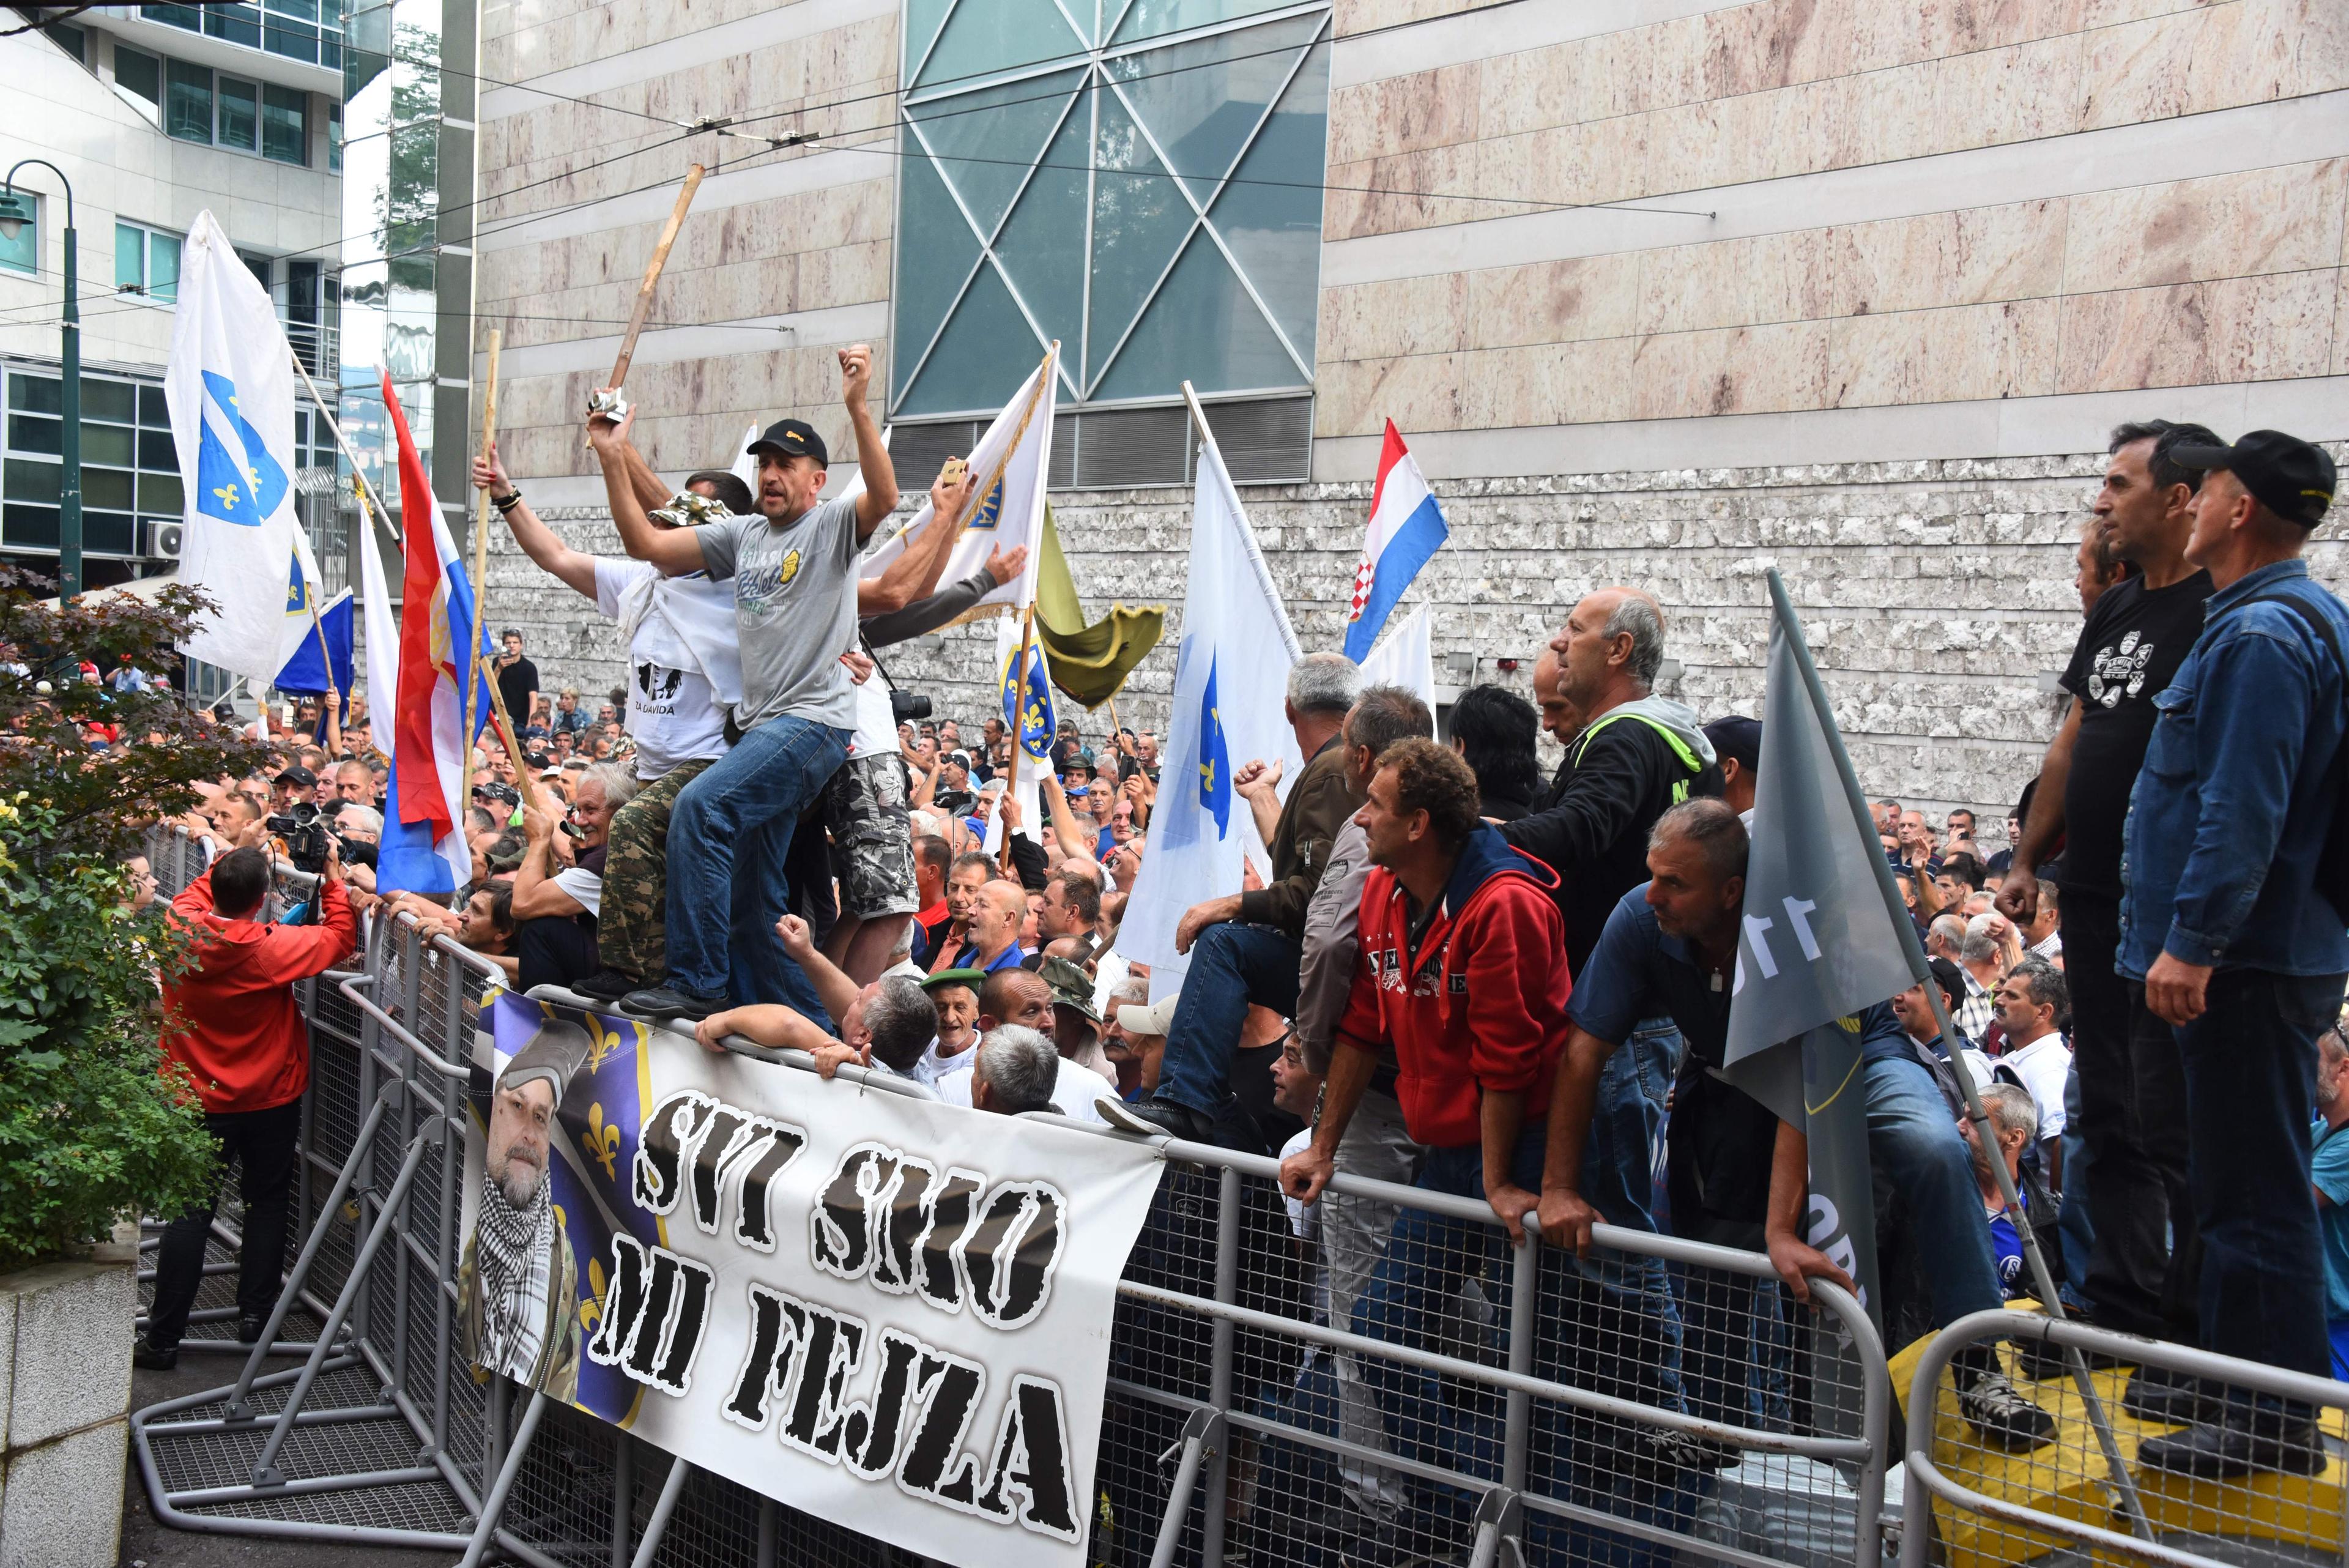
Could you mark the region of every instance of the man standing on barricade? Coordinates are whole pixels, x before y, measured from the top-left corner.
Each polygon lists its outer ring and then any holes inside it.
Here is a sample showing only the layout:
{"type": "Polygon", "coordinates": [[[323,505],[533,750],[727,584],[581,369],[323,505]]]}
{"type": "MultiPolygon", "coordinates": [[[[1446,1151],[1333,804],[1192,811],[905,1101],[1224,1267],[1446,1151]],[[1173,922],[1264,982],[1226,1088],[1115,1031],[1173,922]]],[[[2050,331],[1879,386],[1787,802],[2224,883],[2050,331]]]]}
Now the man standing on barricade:
{"type": "Polygon", "coordinates": [[[1248,1006],[1254,1003],[1288,1017],[1296,1010],[1306,910],[1330,864],[1331,846],[1356,805],[1349,787],[1340,732],[1360,685],[1360,668],[1342,654],[1320,653],[1300,659],[1289,671],[1286,710],[1306,764],[1283,804],[1273,795],[1279,768],[1254,761],[1234,772],[1231,787],[1248,800],[1272,858],[1272,881],[1260,888],[1208,900],[1186,909],[1176,929],[1176,948],[1191,954],[1179,1007],[1167,1035],[1158,1089],[1153,1098],[1130,1104],[1109,1097],[1102,1113],[1125,1130],[1209,1142],[1233,1089],[1229,1079],[1248,1006]]]}
{"type": "Polygon", "coordinates": [[[671,819],[666,903],[668,979],[623,998],[622,1008],[644,1017],[699,1019],[734,1001],[792,1001],[792,967],[772,932],[788,902],[782,866],[795,824],[844,758],[855,720],[851,682],[838,657],[854,635],[856,553],[898,500],[893,466],[866,403],[872,352],[862,344],[841,351],[843,396],[866,488],[857,497],[818,503],[829,469],[823,436],[799,420],[779,421],[750,450],[760,458],[757,517],[724,519],[662,532],[651,524],[632,489],[613,480],[626,470],[625,448],[634,415],[591,421],[591,438],[605,470],[620,535],[630,555],[673,576],[698,570],[735,584],[737,635],[743,691],[729,728],[740,733],[732,750],[679,792],[671,819]]]}
{"type": "MultiPolygon", "coordinates": [[[[1747,868],[1747,831],[1723,802],[1694,800],[1664,814],[1650,836],[1650,880],[1618,901],[1574,990],[1572,1037],[1561,1070],[1542,1189],[1541,1220],[1546,1240],[1588,1254],[1593,1225],[1604,1219],[1582,1193],[1583,1138],[1603,1066],[1641,1019],[1660,1013],[1672,1018],[1688,1045],[1674,1092],[1669,1175],[1673,1231],[1687,1239],[1768,1253],[1789,1289],[1807,1302],[1809,1274],[1848,1280],[1790,1229],[1808,1188],[1802,1136],[1723,1075],[1747,868]]],[[[1941,1251],[1930,1275],[1934,1323],[1940,1325],[2002,1302],[1966,1147],[1933,1080],[1888,1004],[1877,1003],[1855,1018],[1867,1090],[1868,1149],[1941,1251]]],[[[1769,1414],[1754,1406],[1750,1373],[1766,1347],[1754,1343],[1753,1324],[1770,1320],[1744,1279],[1692,1268],[1685,1295],[1684,1385],[1696,1414],[1734,1426],[1764,1426],[1769,1414]]],[[[1988,1441],[2026,1449],[2053,1440],[2054,1420],[2021,1397],[1982,1346],[1958,1362],[1961,1410],[1988,1441]]],[[[1715,1463],[1735,1463],[1734,1449],[1705,1444],[1715,1463]]]]}
{"type": "MultiPolygon", "coordinates": [[[[2184,1075],[2190,1199],[2200,1233],[2199,1329],[2202,1348],[2323,1378],[2331,1372],[2321,1236],[2311,1184],[2311,1116],[2317,1035],[2338,1019],[2349,962],[2349,838],[2340,824],[2349,611],[2312,578],[2302,556],[2332,502],[2335,464],[2320,448],[2279,431],[2253,431],[2230,446],[2178,443],[2170,453],[2178,464],[2204,471],[2185,558],[2211,576],[2205,628],[2165,691],[2124,830],[2118,971],[2141,985],[2144,1007],[2175,1029],[2184,1075]]],[[[2198,1424],[2139,1448],[2143,1466],[2207,1479],[2270,1469],[2309,1474],[2323,1467],[2326,1454],[2309,1407],[2237,1391],[2169,1412],[2198,1424]]]]}
{"type": "MultiPolygon", "coordinates": [[[[280,1295],[303,1097],[310,1075],[306,1030],[291,987],[340,962],[354,948],[357,920],[330,837],[313,925],[285,927],[267,920],[272,864],[266,850],[248,846],[231,850],[172,900],[171,916],[195,935],[191,967],[164,987],[165,1053],[189,1074],[202,1105],[208,1129],[222,1144],[222,1163],[239,1162],[243,1210],[238,1295],[240,1343],[256,1343],[280,1295]]],[[[215,1199],[208,1199],[168,1223],[161,1243],[147,1334],[135,1348],[135,1364],[150,1370],[173,1367],[198,1289],[215,1199]]]]}
{"type": "MultiPolygon", "coordinates": [[[[740,668],[734,644],[732,588],[698,571],[671,577],[639,561],[594,556],[571,547],[539,518],[507,475],[493,442],[486,459],[474,459],[472,477],[505,519],[520,548],[540,567],[595,603],[598,612],[619,622],[626,641],[630,676],[626,727],[636,743],[634,769],[641,788],[611,819],[595,936],[599,969],[575,984],[580,993],[610,1002],[645,981],[657,981],[666,970],[662,933],[663,847],[677,793],[725,752],[725,705],[740,697],[740,668]]],[[[632,444],[623,442],[617,469],[607,475],[607,484],[626,486],[655,529],[677,529],[694,517],[748,514],[751,504],[749,486],[720,469],[697,472],[673,497],[632,444]]],[[[584,731],[587,717],[574,707],[568,711],[584,731]]]]}

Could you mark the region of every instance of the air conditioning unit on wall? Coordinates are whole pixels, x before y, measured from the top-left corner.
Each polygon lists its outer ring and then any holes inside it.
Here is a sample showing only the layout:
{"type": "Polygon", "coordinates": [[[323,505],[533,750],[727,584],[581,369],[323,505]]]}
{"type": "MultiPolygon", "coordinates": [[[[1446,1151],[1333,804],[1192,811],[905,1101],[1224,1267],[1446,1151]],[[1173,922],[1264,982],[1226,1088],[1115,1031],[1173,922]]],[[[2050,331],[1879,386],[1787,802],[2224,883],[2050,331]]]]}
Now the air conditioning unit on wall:
{"type": "Polygon", "coordinates": [[[181,554],[184,524],[178,522],[149,521],[146,524],[144,556],[150,559],[178,559],[181,554]]]}

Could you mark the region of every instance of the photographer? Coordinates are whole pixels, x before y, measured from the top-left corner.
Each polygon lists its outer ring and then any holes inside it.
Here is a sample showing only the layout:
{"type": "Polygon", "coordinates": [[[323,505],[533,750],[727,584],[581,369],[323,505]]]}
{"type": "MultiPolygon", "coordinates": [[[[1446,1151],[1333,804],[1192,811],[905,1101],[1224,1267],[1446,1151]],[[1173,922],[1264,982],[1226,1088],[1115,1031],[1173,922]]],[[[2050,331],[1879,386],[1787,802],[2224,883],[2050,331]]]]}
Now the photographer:
{"type": "MultiPolygon", "coordinates": [[[[220,1140],[222,1170],[234,1161],[241,1170],[243,1242],[238,1294],[241,1344],[256,1341],[280,1293],[302,1096],[308,1084],[308,1040],[291,986],[341,962],[355,948],[356,913],[331,843],[324,857],[316,924],[288,927],[264,921],[272,869],[267,852],[247,845],[230,851],[171,902],[171,917],[193,937],[191,967],[164,986],[165,1053],[188,1074],[202,1105],[208,1129],[220,1140]]],[[[208,1199],[168,1224],[161,1244],[149,1330],[133,1355],[138,1366],[171,1368],[202,1274],[203,1253],[216,1200],[208,1199]]]]}

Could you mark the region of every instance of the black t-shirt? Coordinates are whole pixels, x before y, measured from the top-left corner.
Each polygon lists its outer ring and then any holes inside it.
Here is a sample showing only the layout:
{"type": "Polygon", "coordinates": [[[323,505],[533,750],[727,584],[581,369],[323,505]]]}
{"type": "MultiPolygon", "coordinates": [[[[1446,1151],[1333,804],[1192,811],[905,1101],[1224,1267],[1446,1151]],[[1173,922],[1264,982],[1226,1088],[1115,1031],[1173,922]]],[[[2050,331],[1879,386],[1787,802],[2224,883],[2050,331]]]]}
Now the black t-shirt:
{"type": "Polygon", "coordinates": [[[529,723],[531,695],[539,691],[539,676],[534,663],[525,656],[519,659],[510,665],[494,665],[500,694],[511,721],[518,724],[529,723]]]}
{"type": "Polygon", "coordinates": [[[2204,627],[2204,605],[2213,591],[2208,573],[2199,571],[2168,587],[2148,592],[2136,577],[2106,589],[2088,617],[2061,684],[2081,703],[2081,718],[2064,794],[2065,847],[2060,866],[2063,888],[2116,899],[2121,895],[2120,864],[2124,821],[2158,715],[2153,700],[2166,688],[2204,627]]]}

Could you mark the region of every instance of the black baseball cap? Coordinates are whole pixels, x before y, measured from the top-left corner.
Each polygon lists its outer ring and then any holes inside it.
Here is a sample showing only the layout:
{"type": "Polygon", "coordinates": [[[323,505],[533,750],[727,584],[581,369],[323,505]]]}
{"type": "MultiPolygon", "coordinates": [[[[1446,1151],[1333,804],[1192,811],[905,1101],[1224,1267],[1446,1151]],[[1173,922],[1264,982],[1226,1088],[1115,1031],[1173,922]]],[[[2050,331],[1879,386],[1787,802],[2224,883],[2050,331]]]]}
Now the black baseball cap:
{"type": "Polygon", "coordinates": [[[773,423],[745,451],[753,456],[771,450],[781,457],[811,456],[819,468],[828,468],[828,451],[821,435],[810,425],[799,420],[786,419],[773,423]]]}
{"type": "Polygon", "coordinates": [[[2264,430],[2248,432],[2230,445],[2180,444],[2171,449],[2168,457],[2185,468],[2230,471],[2248,492],[2280,517],[2311,530],[2320,524],[2332,502],[2336,475],[2334,462],[2318,446],[2280,431],[2264,430]]]}
{"type": "Polygon", "coordinates": [[[1729,715],[1704,725],[1702,731],[1721,760],[1734,759],[1747,771],[1758,769],[1762,726],[1758,720],[1740,715],[1729,715]]]}
{"type": "Polygon", "coordinates": [[[314,788],[317,781],[316,776],[310,769],[297,763],[288,767],[276,775],[274,783],[299,789],[314,788]]]}

